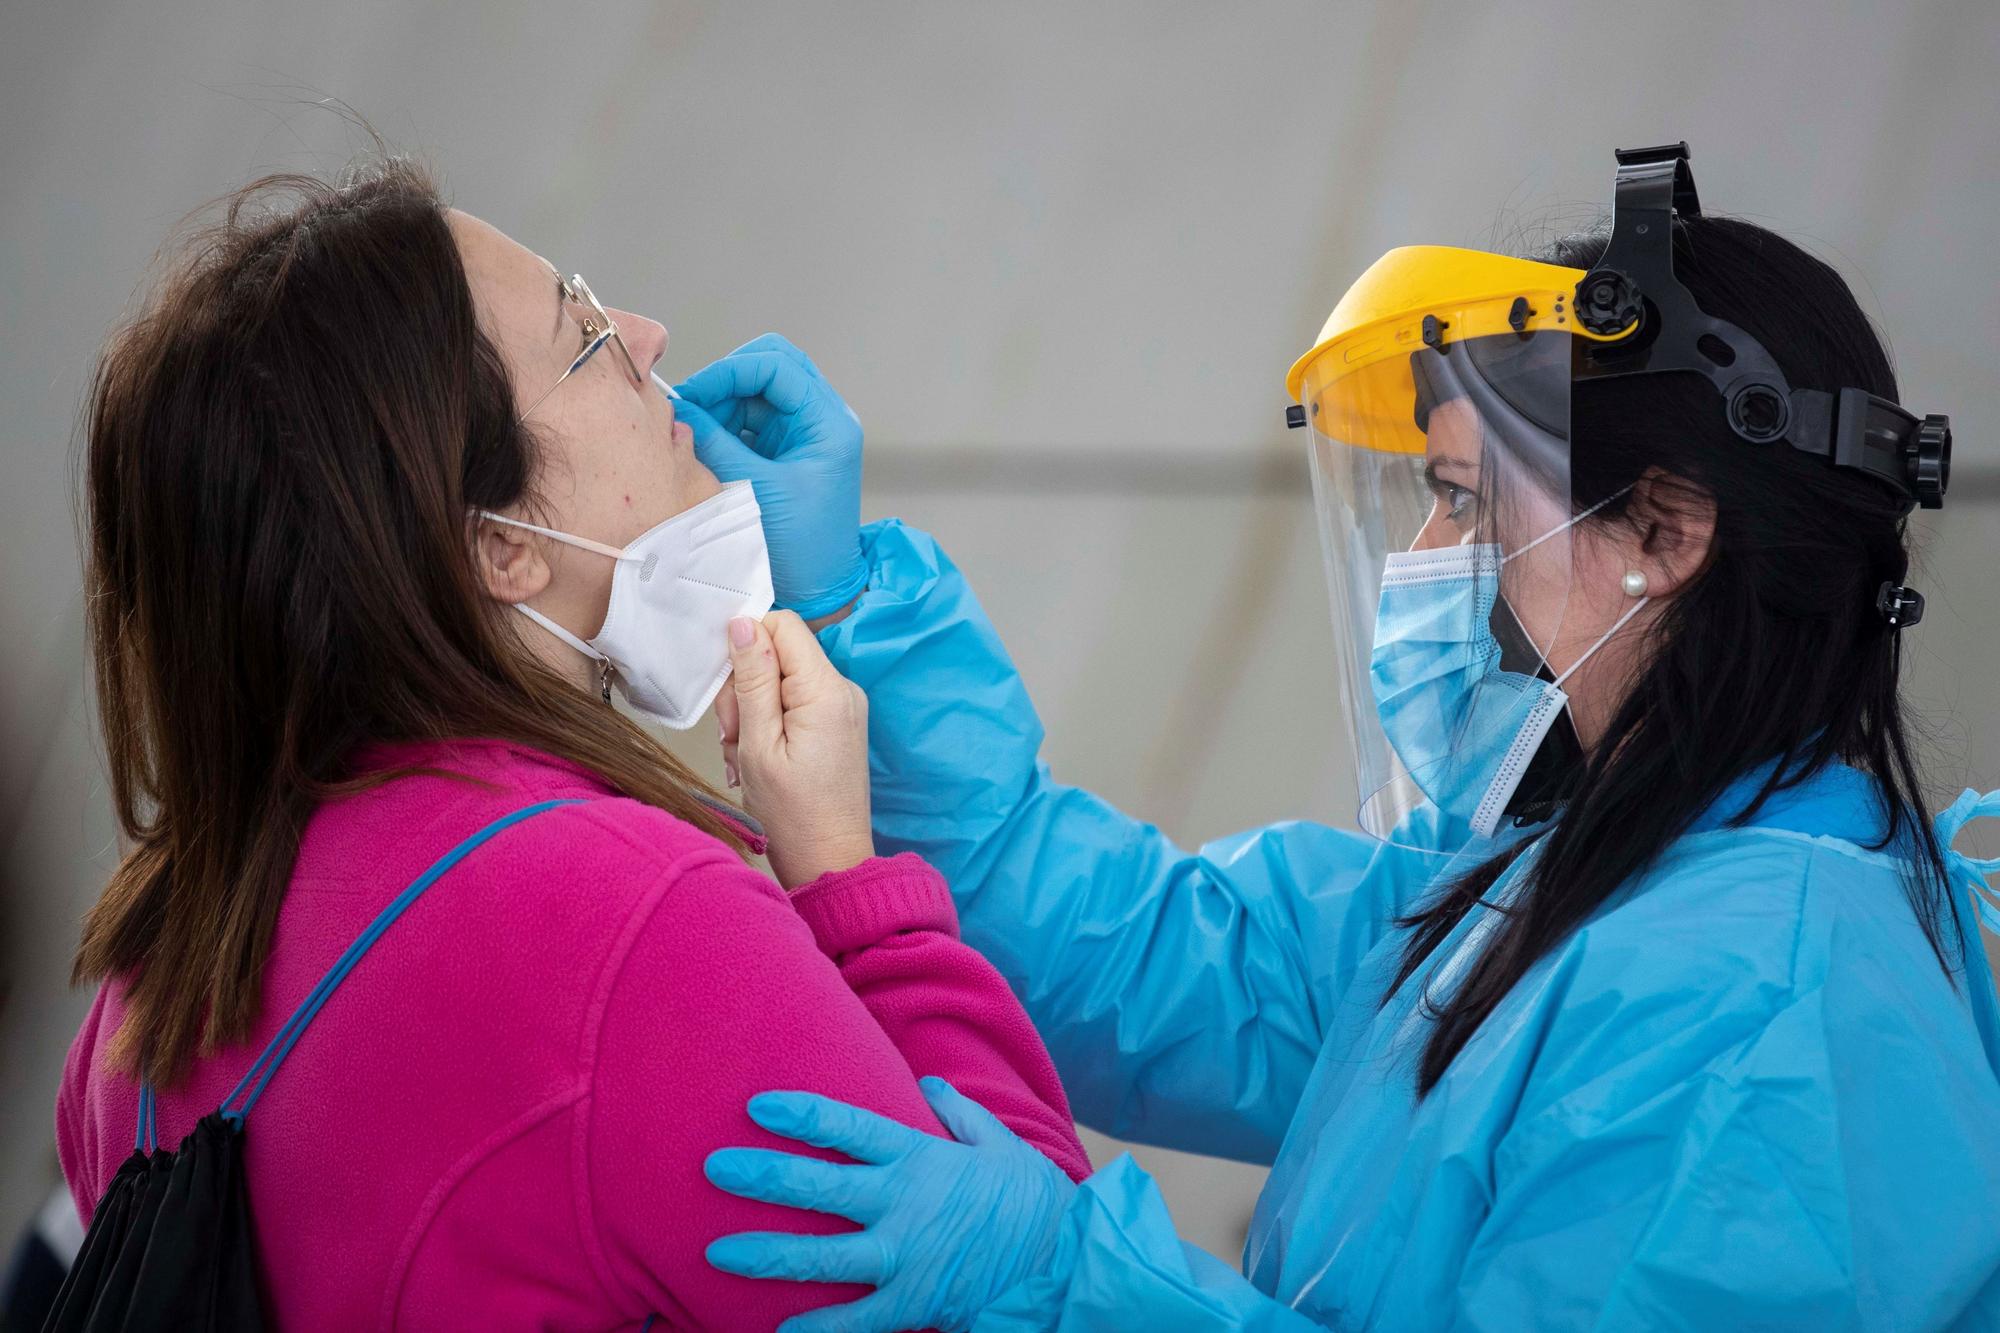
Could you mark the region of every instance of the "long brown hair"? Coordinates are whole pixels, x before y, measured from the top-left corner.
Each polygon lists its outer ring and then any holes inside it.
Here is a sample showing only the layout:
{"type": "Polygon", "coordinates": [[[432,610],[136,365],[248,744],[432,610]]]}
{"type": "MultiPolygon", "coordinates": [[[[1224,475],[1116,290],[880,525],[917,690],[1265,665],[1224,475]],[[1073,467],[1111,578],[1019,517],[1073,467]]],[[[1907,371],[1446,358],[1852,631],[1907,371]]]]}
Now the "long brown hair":
{"type": "Polygon", "coordinates": [[[532,500],[536,440],[519,422],[503,360],[476,324],[472,297],[436,186],[411,162],[381,156],[335,185],[300,176],[269,176],[228,197],[222,218],[191,236],[140,313],[108,342],[88,403],[84,468],[88,616],[100,710],[118,819],[133,846],[86,920],[73,980],[128,979],[127,1012],[112,1053],[121,1069],[171,1084],[199,1052],[246,1038],[259,1009],[261,976],[306,819],[324,798],[384,779],[348,771],[361,742],[495,737],[562,756],[741,850],[741,840],[707,803],[722,798],[635,725],[523,654],[476,576],[469,513],[532,500]]]}

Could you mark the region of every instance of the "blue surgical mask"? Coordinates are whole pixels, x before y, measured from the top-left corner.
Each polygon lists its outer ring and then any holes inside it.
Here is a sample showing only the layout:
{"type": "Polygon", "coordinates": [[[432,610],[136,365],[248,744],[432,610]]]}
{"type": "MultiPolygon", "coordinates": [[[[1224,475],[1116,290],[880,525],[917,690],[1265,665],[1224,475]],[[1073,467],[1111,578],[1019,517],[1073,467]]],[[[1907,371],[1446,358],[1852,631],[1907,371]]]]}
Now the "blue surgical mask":
{"type": "MultiPolygon", "coordinates": [[[[1597,642],[1552,682],[1500,668],[1502,650],[1491,629],[1502,567],[1507,559],[1494,544],[1469,544],[1439,549],[1393,553],[1386,560],[1378,606],[1371,666],[1371,683],[1384,733],[1413,781],[1443,813],[1467,821],[1476,837],[1492,836],[1532,759],[1569,700],[1561,684],[1635,615],[1648,599],[1639,597],[1597,642]]],[[[1589,516],[1587,511],[1513,554],[1520,554],[1589,516]]]]}

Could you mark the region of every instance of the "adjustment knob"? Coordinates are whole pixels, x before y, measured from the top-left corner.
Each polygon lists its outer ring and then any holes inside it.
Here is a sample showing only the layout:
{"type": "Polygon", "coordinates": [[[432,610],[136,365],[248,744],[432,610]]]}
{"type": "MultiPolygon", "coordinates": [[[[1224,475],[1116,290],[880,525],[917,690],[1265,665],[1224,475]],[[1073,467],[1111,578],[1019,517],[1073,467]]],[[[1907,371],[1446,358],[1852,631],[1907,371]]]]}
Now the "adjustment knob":
{"type": "Polygon", "coordinates": [[[1638,289],[1627,277],[1617,271],[1601,270],[1587,275],[1576,287],[1575,312],[1580,323],[1593,334],[1617,333],[1631,326],[1642,316],[1643,304],[1638,289]]]}
{"type": "Polygon", "coordinates": [[[1788,398],[1775,387],[1761,381],[1752,381],[1732,390],[1727,401],[1728,421],[1735,433],[1746,441],[1762,444],[1781,438],[1789,427],[1790,409],[1788,398]]]}
{"type": "Polygon", "coordinates": [[[1914,434],[1911,456],[1908,461],[1909,481],[1920,506],[1925,509],[1940,509],[1949,481],[1952,435],[1948,416],[1940,414],[1926,415],[1914,434]]]}

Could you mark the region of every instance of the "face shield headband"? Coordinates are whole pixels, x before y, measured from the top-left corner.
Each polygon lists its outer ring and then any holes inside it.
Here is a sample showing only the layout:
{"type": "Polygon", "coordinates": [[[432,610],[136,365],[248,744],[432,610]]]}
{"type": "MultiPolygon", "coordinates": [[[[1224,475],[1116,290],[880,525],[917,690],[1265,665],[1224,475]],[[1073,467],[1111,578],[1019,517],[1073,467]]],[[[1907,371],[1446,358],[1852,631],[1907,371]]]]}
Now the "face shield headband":
{"type": "Polygon", "coordinates": [[[1575,375],[1578,380],[1673,372],[1701,373],[1718,389],[1731,430],[1751,445],[1782,441],[1835,467],[1863,472],[1897,490],[1910,505],[1940,509],[1949,480],[1952,434],[1947,415],[1916,416],[1895,403],[1854,387],[1831,392],[1792,388],[1768,351],[1740,327],[1705,315],[1673,270],[1673,222],[1701,215],[1687,145],[1683,143],[1618,152],[1613,234],[1603,257],[1575,288],[1574,308],[1579,324],[1602,339],[1582,346],[1575,375]]]}

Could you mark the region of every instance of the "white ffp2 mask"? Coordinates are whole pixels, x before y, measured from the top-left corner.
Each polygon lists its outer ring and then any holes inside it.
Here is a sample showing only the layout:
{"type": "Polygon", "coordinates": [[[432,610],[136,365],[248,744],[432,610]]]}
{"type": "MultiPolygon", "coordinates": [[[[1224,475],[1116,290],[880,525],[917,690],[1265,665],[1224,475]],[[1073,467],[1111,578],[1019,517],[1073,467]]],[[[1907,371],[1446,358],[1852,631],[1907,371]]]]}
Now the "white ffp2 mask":
{"type": "Polygon", "coordinates": [[[719,494],[660,523],[623,549],[486,511],[482,516],[617,560],[606,617],[601,629],[588,643],[523,602],[515,608],[579,652],[615,671],[629,704],[675,730],[690,728],[708,708],[730,671],[727,625],[735,617],[761,618],[773,605],[773,587],[759,509],[750,482],[727,483],[719,494]]]}

